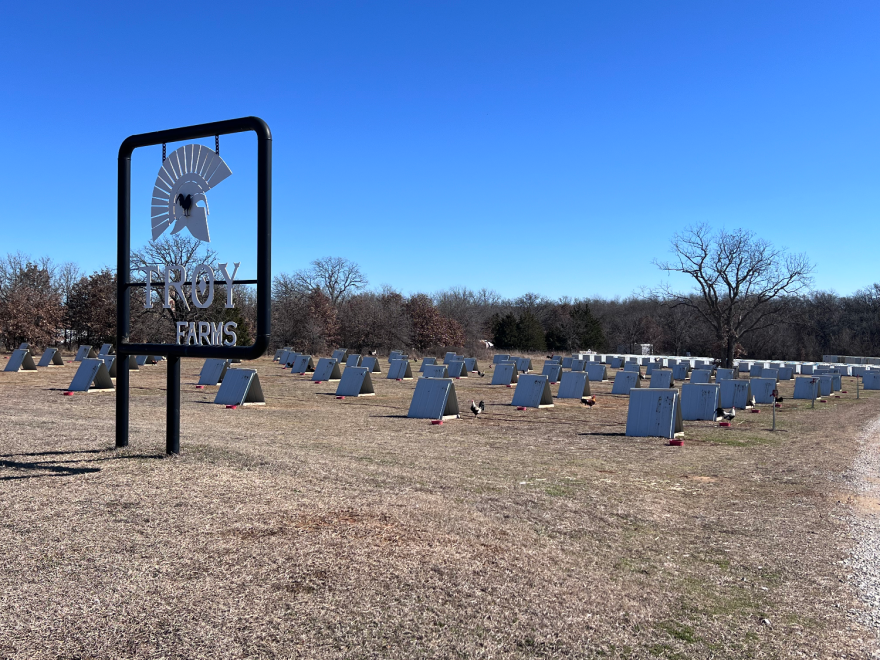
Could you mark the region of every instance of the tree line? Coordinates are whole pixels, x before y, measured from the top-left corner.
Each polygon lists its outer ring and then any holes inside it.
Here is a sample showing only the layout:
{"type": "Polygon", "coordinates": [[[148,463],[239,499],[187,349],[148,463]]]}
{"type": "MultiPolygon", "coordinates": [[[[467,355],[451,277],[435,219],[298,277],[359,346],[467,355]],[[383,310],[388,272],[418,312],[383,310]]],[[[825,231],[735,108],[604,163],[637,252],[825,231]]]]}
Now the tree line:
{"type": "MultiPolygon", "coordinates": [[[[341,257],[317,257],[306,269],[276,275],[273,282],[272,343],[320,356],[341,345],[357,352],[403,350],[419,355],[456,348],[478,355],[490,341],[496,350],[516,352],[567,352],[586,349],[601,352],[638,352],[641,344],[651,344],[654,353],[714,356],[725,362],[738,357],[790,360],[816,360],[823,354],[880,355],[880,282],[847,296],[810,289],[812,265],[804,255],[792,255],[743,230],[717,232],[702,224],[675,235],[671,243],[672,260],[656,263],[662,271],[686,275],[694,287],[680,292],[665,284],[629,297],[609,299],[596,296],[551,299],[532,292],[508,299],[491,290],[454,287],[440,291],[406,294],[388,286],[372,288],[359,265],[341,257]]],[[[116,274],[107,268],[86,275],[75,263],[57,263],[16,253],[0,258],[0,339],[9,350],[25,340],[36,346],[115,343],[116,274]]],[[[144,309],[144,286],[132,287],[132,341],[174,342],[175,321],[236,321],[240,344],[251,344],[255,320],[255,298],[252,288],[235,284],[236,309],[224,309],[223,283],[209,309],[187,309],[174,299],[169,309],[162,306],[157,290],[153,309],[144,309]]],[[[132,253],[132,281],[143,282],[140,274],[147,265],[178,263],[190,270],[200,262],[216,266],[217,255],[205,244],[179,234],[150,243],[132,253]]]]}

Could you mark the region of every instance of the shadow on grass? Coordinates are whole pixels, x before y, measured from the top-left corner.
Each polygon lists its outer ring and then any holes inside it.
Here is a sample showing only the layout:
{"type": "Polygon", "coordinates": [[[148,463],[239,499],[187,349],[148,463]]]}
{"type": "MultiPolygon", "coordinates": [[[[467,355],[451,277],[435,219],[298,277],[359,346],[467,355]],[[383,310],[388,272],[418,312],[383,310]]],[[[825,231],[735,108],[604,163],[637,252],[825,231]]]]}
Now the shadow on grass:
{"type": "Polygon", "coordinates": [[[35,452],[27,454],[18,454],[3,456],[7,458],[11,456],[33,457],[46,456],[59,456],[75,454],[85,454],[106,453],[106,457],[75,460],[66,460],[60,457],[54,461],[24,461],[0,460],[0,470],[9,469],[27,471],[22,474],[7,475],[0,472],[0,481],[25,479],[39,477],[52,477],[73,476],[91,473],[100,472],[102,468],[96,467],[70,467],[71,464],[100,462],[113,460],[152,459],[161,459],[166,457],[162,454],[144,454],[118,455],[112,450],[84,450],[80,451],[35,452]]]}

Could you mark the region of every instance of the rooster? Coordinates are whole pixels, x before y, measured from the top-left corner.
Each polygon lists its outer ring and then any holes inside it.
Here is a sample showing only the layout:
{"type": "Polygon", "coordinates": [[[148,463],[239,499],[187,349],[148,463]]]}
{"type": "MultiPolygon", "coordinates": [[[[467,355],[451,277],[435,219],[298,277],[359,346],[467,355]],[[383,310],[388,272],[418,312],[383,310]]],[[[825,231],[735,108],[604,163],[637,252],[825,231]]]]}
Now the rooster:
{"type": "Polygon", "coordinates": [[[478,370],[477,372],[480,378],[485,376],[485,372],[482,372],[478,370]]]}
{"type": "Polygon", "coordinates": [[[581,403],[591,409],[596,403],[596,399],[595,395],[592,395],[588,397],[581,397],[581,403]]]}
{"type": "Polygon", "coordinates": [[[191,193],[185,196],[179,193],[176,199],[176,203],[182,207],[184,211],[184,216],[189,216],[191,207],[193,202],[191,193]]]}
{"type": "Polygon", "coordinates": [[[721,418],[726,421],[730,421],[734,419],[736,414],[735,411],[735,407],[732,407],[729,413],[720,407],[716,409],[716,419],[721,418]]]}
{"type": "Polygon", "coordinates": [[[749,406],[754,408],[756,405],[756,400],[754,396],[755,395],[752,395],[749,400],[748,405],[749,406]]]}
{"type": "Polygon", "coordinates": [[[472,399],[470,409],[475,416],[476,417],[484,412],[484,401],[481,400],[478,405],[472,399]]]}
{"type": "Polygon", "coordinates": [[[775,398],[775,402],[780,404],[784,401],[783,397],[776,396],[778,397],[775,398]]]}

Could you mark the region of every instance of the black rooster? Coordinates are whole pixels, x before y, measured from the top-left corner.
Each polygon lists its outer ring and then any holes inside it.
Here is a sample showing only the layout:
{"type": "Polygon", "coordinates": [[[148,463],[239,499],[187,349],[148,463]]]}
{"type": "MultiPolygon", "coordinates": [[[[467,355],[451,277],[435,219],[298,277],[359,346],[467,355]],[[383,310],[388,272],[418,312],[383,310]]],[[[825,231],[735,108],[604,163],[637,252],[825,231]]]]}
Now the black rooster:
{"type": "Polygon", "coordinates": [[[178,194],[176,199],[176,203],[182,207],[184,211],[184,216],[189,216],[192,205],[192,195],[188,194],[184,197],[182,194],[178,194]]]}
{"type": "Polygon", "coordinates": [[[472,400],[470,408],[474,415],[477,416],[484,412],[484,401],[481,400],[477,406],[473,400],[472,400]]]}

